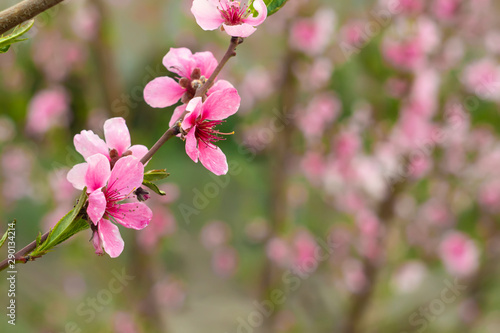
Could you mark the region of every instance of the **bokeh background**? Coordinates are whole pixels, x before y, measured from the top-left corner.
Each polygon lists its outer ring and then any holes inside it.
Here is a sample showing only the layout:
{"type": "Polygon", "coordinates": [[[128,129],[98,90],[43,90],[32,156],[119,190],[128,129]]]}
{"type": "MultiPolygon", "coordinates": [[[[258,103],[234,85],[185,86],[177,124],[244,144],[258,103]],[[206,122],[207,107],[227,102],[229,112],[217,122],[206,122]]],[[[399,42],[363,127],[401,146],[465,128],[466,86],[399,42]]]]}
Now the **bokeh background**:
{"type": "MultiPolygon", "coordinates": [[[[240,46],[219,77],[231,81],[242,97],[241,109],[220,128],[236,134],[219,143],[231,163],[227,176],[216,177],[186,156],[182,140],[169,140],[147,167],[165,168],[172,174],[160,186],[168,194],[164,197],[153,196],[148,202],[155,215],[149,227],[141,231],[121,228],[126,246],[119,259],[95,256],[88,229],[39,260],[17,267],[17,326],[8,325],[5,313],[0,321],[1,332],[398,332],[496,332],[500,331],[499,233],[500,189],[500,35],[498,2],[491,0],[389,0],[371,1],[291,0],[281,11],[270,17],[240,46]]],[[[191,0],[68,0],[38,17],[28,39],[0,56],[0,231],[15,218],[18,249],[55,224],[74,204],[78,194],[65,180],[67,170],[84,159],[73,149],[72,136],[87,128],[101,135],[103,122],[109,117],[125,117],[134,143],[150,147],[167,128],[174,107],[154,110],[143,101],[144,86],[155,77],[171,75],[160,62],[171,47],[187,47],[194,52],[211,51],[220,60],[230,39],[223,31],[201,31],[190,12],[191,0]]],[[[2,308],[8,304],[6,279],[0,279],[2,308]]],[[[1,10],[17,1],[1,0],[1,10]]]]}

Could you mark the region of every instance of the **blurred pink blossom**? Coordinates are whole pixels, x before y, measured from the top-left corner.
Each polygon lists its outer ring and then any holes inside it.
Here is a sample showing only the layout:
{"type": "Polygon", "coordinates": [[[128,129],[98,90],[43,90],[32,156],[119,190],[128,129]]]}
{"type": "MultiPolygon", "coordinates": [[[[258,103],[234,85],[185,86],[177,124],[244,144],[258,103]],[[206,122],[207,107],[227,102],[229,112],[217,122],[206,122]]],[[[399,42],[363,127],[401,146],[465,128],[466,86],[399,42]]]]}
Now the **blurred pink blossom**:
{"type": "Polygon", "coordinates": [[[153,287],[152,293],[154,294],[157,301],[160,305],[165,307],[170,310],[177,310],[181,308],[184,304],[186,299],[186,287],[184,283],[180,280],[172,276],[168,276],[168,277],[156,283],[153,287]]]}
{"type": "Polygon", "coordinates": [[[323,94],[316,95],[310,102],[305,110],[299,111],[296,119],[297,125],[307,139],[314,141],[320,139],[323,135],[325,131],[339,115],[341,108],[341,103],[335,95],[331,93],[321,93],[323,94]]]}
{"type": "Polygon", "coordinates": [[[363,267],[360,261],[353,259],[348,259],[342,263],[342,270],[345,284],[348,290],[353,293],[359,293],[363,291],[367,285],[368,282],[365,274],[363,271],[363,267]]]}
{"type": "Polygon", "coordinates": [[[289,246],[285,240],[277,237],[272,237],[268,242],[266,248],[266,252],[269,259],[277,264],[282,267],[286,267],[289,265],[291,258],[291,250],[289,246]]]}
{"type": "Polygon", "coordinates": [[[492,212],[500,212],[500,179],[495,181],[490,181],[486,182],[480,187],[478,200],[481,205],[487,209],[492,212]]]}
{"type": "Polygon", "coordinates": [[[477,270],[479,263],[479,250],[474,241],[470,239],[467,235],[457,231],[452,231],[445,235],[439,247],[439,255],[449,273],[462,277],[469,276],[477,270]]]}
{"type": "Polygon", "coordinates": [[[409,293],[417,291],[420,286],[422,285],[423,281],[427,274],[427,269],[425,265],[420,261],[412,260],[405,263],[398,267],[391,279],[391,283],[393,287],[397,292],[402,293],[409,293]]]}
{"type": "Polygon", "coordinates": [[[163,237],[167,237],[175,233],[177,226],[176,221],[174,216],[168,208],[162,205],[151,204],[150,206],[154,214],[149,224],[148,228],[144,228],[141,232],[137,233],[138,243],[145,252],[152,252],[159,244],[163,237]]]}
{"type": "Polygon", "coordinates": [[[236,272],[238,263],[238,254],[236,250],[232,247],[227,246],[218,249],[213,253],[212,262],[212,267],[215,273],[219,276],[223,278],[229,278],[233,276],[236,272]]]}
{"type": "Polygon", "coordinates": [[[463,0],[435,0],[432,7],[432,10],[437,19],[442,20],[450,20],[456,17],[461,4],[463,3],[463,0]]]}
{"type": "Polygon", "coordinates": [[[41,136],[54,127],[64,127],[68,125],[70,116],[69,111],[69,97],[66,91],[60,87],[39,91],[29,103],[26,125],[26,130],[30,135],[41,136]]]}
{"type": "Polygon", "coordinates": [[[316,257],[316,253],[318,246],[313,236],[307,230],[303,229],[298,231],[294,236],[292,241],[293,261],[293,267],[297,272],[310,274],[317,269],[319,262],[319,258],[316,257]]]}
{"type": "Polygon", "coordinates": [[[227,224],[221,221],[213,221],[204,225],[200,233],[200,239],[204,247],[208,250],[214,250],[228,243],[231,238],[231,230],[227,224]]]}
{"type": "Polygon", "coordinates": [[[465,69],[462,74],[461,79],[468,91],[475,94],[481,98],[496,101],[500,101],[500,67],[494,60],[487,58],[470,63],[465,69]]]}
{"type": "Polygon", "coordinates": [[[299,18],[292,24],[290,35],[289,42],[292,47],[309,55],[312,56],[321,54],[326,48],[331,41],[336,20],[336,14],[330,9],[324,8],[320,8],[312,18],[299,18]]]}
{"type": "Polygon", "coordinates": [[[81,38],[88,41],[93,40],[96,36],[98,32],[100,18],[100,14],[98,10],[95,6],[90,4],[86,4],[77,10],[73,19],[71,22],[74,33],[81,38]]]}
{"type": "Polygon", "coordinates": [[[125,312],[116,312],[113,317],[113,332],[116,333],[138,333],[140,332],[139,328],[135,322],[135,321],[132,314],[125,312]]]}

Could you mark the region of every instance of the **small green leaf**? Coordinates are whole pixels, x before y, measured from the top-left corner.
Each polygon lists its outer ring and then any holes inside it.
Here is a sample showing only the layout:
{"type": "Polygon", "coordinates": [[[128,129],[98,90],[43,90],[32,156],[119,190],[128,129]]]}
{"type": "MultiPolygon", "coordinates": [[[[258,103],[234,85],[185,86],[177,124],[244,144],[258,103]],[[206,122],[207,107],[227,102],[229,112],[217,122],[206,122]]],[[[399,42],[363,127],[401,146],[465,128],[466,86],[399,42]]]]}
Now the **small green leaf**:
{"type": "Polygon", "coordinates": [[[149,181],[145,180],[144,179],[142,184],[152,190],[156,193],[163,196],[164,195],[166,195],[166,193],[158,188],[157,185],[149,181]]]}
{"type": "Polygon", "coordinates": [[[27,21],[19,25],[15,28],[13,30],[9,35],[0,37],[0,53],[4,53],[8,51],[11,45],[12,44],[26,40],[28,39],[26,38],[19,38],[31,29],[34,23],[34,19],[27,21]]]}
{"type": "Polygon", "coordinates": [[[266,4],[268,12],[268,16],[269,16],[275,13],[283,7],[287,1],[288,0],[264,0],[264,1],[266,4]]]}
{"type": "Polygon", "coordinates": [[[150,170],[144,173],[144,180],[149,182],[161,180],[167,178],[170,174],[166,172],[166,169],[157,169],[153,170],[150,170]]]}
{"type": "MultiPolygon", "coordinates": [[[[30,253],[30,256],[35,257],[39,257],[47,252],[57,245],[61,243],[80,231],[87,229],[89,225],[86,220],[82,218],[82,209],[87,199],[86,188],[85,188],[82,193],[75,208],[63,217],[54,227],[50,232],[46,240],[37,246],[34,251],[30,253]]],[[[40,241],[37,237],[37,243],[40,241]]]]}
{"type": "Polygon", "coordinates": [[[15,220],[12,221],[12,222],[8,224],[8,227],[6,231],[0,240],[0,248],[2,247],[6,240],[8,236],[9,231],[15,230],[15,225],[17,221],[15,220]]]}
{"type": "Polygon", "coordinates": [[[41,243],[41,239],[42,235],[41,232],[39,232],[37,237],[36,240],[36,244],[38,247],[41,243]]]}

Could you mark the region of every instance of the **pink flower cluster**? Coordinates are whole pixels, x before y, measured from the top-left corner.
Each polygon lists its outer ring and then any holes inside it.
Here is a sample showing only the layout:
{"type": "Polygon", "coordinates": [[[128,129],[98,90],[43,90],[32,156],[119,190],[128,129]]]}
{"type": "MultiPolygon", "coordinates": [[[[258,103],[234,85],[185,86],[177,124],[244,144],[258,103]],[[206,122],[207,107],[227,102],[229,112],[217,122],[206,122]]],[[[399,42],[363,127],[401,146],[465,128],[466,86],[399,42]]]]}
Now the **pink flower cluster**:
{"type": "Polygon", "coordinates": [[[113,118],[105,121],[104,128],[106,143],[91,131],[83,131],[75,136],[74,141],[76,148],[87,162],[75,165],[68,173],[67,178],[78,190],[86,189],[88,195],[88,205],[86,211],[92,223],[93,236],[92,240],[97,254],[102,255],[104,251],[114,258],[120,255],[124,247],[124,243],[118,228],[113,222],[120,224],[126,228],[141,229],[145,228],[152,218],[152,211],[142,202],[124,202],[125,200],[132,199],[134,191],[142,185],[144,174],[144,166],[139,159],[147,152],[147,148],[140,145],[131,146],[129,131],[123,118],[113,118]]]}
{"type": "Polygon", "coordinates": [[[163,60],[164,66],[171,71],[179,76],[176,81],[170,77],[160,77],[153,80],[146,85],[144,92],[145,101],[152,107],[166,107],[174,104],[181,100],[182,104],[174,110],[169,126],[173,126],[178,120],[182,120],[183,138],[186,142],[186,154],[195,162],[200,161],[207,169],[217,175],[227,174],[228,168],[226,157],[222,151],[214,143],[223,139],[220,135],[233,133],[222,133],[214,128],[219,125],[228,117],[236,113],[239,108],[241,99],[237,91],[228,81],[218,80],[207,92],[205,96],[195,97],[198,88],[205,84],[214,71],[218,64],[211,52],[200,52],[193,54],[188,48],[171,48],[163,60]]]}

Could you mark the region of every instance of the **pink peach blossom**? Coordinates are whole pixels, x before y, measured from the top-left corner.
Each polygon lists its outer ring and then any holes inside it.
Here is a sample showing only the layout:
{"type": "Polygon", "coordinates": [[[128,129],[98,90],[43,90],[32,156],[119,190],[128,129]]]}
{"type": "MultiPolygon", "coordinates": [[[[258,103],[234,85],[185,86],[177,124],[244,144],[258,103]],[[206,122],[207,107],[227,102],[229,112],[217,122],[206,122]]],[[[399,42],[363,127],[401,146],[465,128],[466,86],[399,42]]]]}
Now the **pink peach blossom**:
{"type": "Polygon", "coordinates": [[[187,131],[186,140],[186,153],[196,164],[199,160],[210,171],[217,175],[227,174],[228,168],[226,157],[219,147],[215,146],[213,143],[223,139],[218,134],[225,134],[214,129],[214,127],[222,123],[224,119],[237,112],[240,104],[240,98],[235,88],[231,88],[221,91],[215,92],[209,96],[203,104],[200,97],[193,98],[187,107],[187,110],[191,111],[186,117],[182,124],[183,129],[187,131]]]}
{"type": "MultiPolygon", "coordinates": [[[[188,103],[195,95],[197,88],[204,84],[219,64],[211,52],[198,52],[193,54],[188,48],[171,48],[163,59],[163,65],[170,71],[178,75],[177,81],[168,76],[160,77],[156,78],[147,84],[144,89],[144,100],[151,106],[157,108],[164,108],[176,103],[181,99],[182,103],[188,103]]],[[[224,80],[219,80],[211,87],[207,93],[208,95],[214,91],[232,87],[230,83],[224,80]]],[[[175,120],[185,111],[185,105],[182,110],[177,108],[174,114],[178,114],[175,120]]]]}
{"type": "Polygon", "coordinates": [[[74,140],[74,144],[77,151],[86,159],[95,154],[101,154],[107,157],[113,167],[115,162],[121,157],[129,155],[132,155],[139,159],[143,157],[148,151],[147,147],[140,145],[135,145],[131,146],[131,140],[129,131],[124,119],[120,117],[117,117],[106,120],[104,124],[104,134],[106,141],[103,140],[91,130],[84,130],[79,134],[75,135],[74,140]]]}
{"type": "Polygon", "coordinates": [[[492,59],[486,58],[470,63],[463,71],[461,79],[468,91],[475,94],[481,98],[496,101],[500,101],[500,66],[492,59]]]}
{"type": "Polygon", "coordinates": [[[307,54],[312,56],[317,55],[323,52],[331,41],[336,19],[335,13],[332,10],[324,8],[320,8],[312,18],[302,18],[295,21],[291,28],[289,42],[292,47],[307,54]]]}
{"type": "Polygon", "coordinates": [[[67,126],[69,119],[69,97],[65,90],[61,88],[53,88],[41,91],[36,94],[30,102],[28,109],[27,121],[26,126],[26,131],[30,134],[39,136],[44,134],[53,127],[59,126],[67,126]]]}
{"type": "Polygon", "coordinates": [[[477,270],[479,263],[479,250],[474,241],[470,239],[467,235],[457,231],[452,231],[445,236],[440,245],[439,250],[439,254],[448,272],[461,277],[468,276],[477,270]]]}
{"type": "Polygon", "coordinates": [[[267,17],[267,7],[263,0],[245,0],[241,1],[229,0],[194,0],[191,10],[199,26],[204,30],[214,30],[222,26],[223,30],[229,35],[235,37],[247,37],[256,31],[255,27],[261,24],[267,17]],[[255,13],[249,8],[254,7],[255,13]]]}
{"type": "Polygon", "coordinates": [[[212,267],[215,273],[219,276],[223,278],[229,278],[235,274],[237,269],[238,261],[238,254],[236,250],[232,247],[224,247],[216,250],[213,255],[212,260],[212,267]]]}
{"type": "Polygon", "coordinates": [[[67,177],[74,187],[81,191],[85,186],[89,195],[87,213],[93,224],[94,233],[93,242],[97,254],[103,254],[102,248],[113,258],[119,256],[123,250],[124,244],[117,227],[111,221],[121,224],[125,227],[140,230],[147,226],[152,218],[152,212],[144,203],[138,202],[122,203],[123,200],[129,198],[132,192],[142,184],[144,172],[144,166],[135,156],[127,156],[118,160],[112,170],[108,158],[101,154],[96,154],[86,158],[87,162],[76,165],[69,171],[67,177]]]}
{"type": "Polygon", "coordinates": [[[205,225],[202,229],[200,235],[200,239],[205,248],[209,250],[213,250],[227,243],[231,236],[231,231],[228,225],[221,221],[214,221],[205,225]]]}

